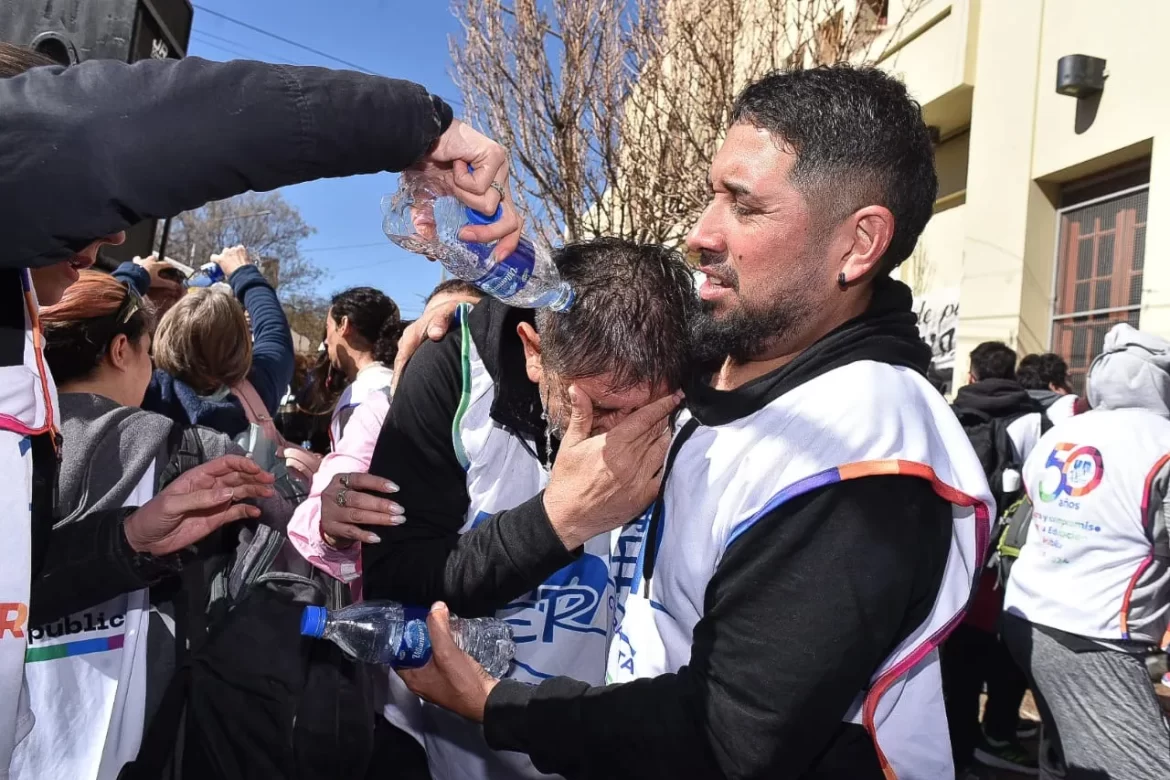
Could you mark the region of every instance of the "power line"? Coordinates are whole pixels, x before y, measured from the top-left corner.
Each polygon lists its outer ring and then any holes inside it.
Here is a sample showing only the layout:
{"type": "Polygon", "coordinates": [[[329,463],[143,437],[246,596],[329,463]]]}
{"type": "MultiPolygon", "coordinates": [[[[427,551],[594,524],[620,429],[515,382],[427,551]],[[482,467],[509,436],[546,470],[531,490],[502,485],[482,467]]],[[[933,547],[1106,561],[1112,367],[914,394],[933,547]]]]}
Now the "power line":
{"type": "Polygon", "coordinates": [[[210,47],[224,53],[238,58],[251,59],[258,59],[261,57],[267,58],[264,61],[277,64],[293,64],[290,61],[257,51],[253,50],[250,51],[242,47],[237,47],[204,39],[200,37],[196,37],[198,33],[192,33],[192,40],[203,46],[210,47]]]}
{"type": "Polygon", "coordinates": [[[208,39],[221,42],[230,48],[212,43],[207,40],[200,40],[205,44],[210,45],[225,51],[232,51],[232,48],[239,49],[239,53],[254,59],[257,55],[265,57],[270,61],[285,64],[297,64],[284,57],[265,50],[257,49],[244,42],[199,30],[192,31],[192,37],[197,36],[201,39],[208,39]]]}
{"type": "MultiPolygon", "coordinates": [[[[367,74],[388,77],[384,74],[367,68],[347,60],[340,58],[286,37],[277,34],[198,4],[193,4],[196,9],[270,38],[301,49],[367,74]]],[[[463,108],[463,102],[440,96],[446,102],[463,108]]]]}
{"type": "Polygon", "coordinates": [[[356,244],[328,246],[322,247],[306,248],[299,250],[306,253],[328,252],[375,247],[385,247],[389,246],[388,241],[375,242],[356,244]]]}
{"type": "Polygon", "coordinates": [[[204,12],[289,45],[296,47],[362,72],[372,75],[381,75],[372,70],[285,37],[276,34],[251,24],[239,20],[197,4],[193,6],[203,12],[204,12]]]}
{"type": "Polygon", "coordinates": [[[346,272],[365,269],[380,265],[386,265],[395,262],[401,261],[402,258],[391,255],[391,256],[371,261],[367,261],[340,267],[326,267],[326,270],[333,272],[346,272]]]}

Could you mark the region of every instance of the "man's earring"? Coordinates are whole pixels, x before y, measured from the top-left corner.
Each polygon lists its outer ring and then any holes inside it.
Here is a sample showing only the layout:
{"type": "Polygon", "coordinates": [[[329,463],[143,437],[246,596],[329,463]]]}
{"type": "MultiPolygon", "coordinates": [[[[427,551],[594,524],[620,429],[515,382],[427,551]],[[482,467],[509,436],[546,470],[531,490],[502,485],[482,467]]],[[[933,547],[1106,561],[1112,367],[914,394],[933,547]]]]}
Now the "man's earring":
{"type": "Polygon", "coordinates": [[[837,283],[841,290],[845,290],[848,288],[848,284],[845,272],[843,271],[838,274],[837,283]]]}

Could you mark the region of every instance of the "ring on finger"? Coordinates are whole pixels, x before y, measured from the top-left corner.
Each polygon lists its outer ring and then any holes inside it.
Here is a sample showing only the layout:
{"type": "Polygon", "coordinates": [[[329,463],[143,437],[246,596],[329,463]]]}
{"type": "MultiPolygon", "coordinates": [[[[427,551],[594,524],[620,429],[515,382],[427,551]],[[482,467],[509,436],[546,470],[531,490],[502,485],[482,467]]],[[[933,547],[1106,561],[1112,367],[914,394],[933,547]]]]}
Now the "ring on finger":
{"type": "Polygon", "coordinates": [[[492,181],[490,186],[497,191],[501,199],[502,200],[506,199],[506,193],[504,187],[504,185],[496,181],[492,181]]]}
{"type": "Polygon", "coordinates": [[[344,474],[340,476],[339,481],[343,489],[349,489],[350,485],[350,474],[344,474]]]}
{"type": "Polygon", "coordinates": [[[349,489],[341,488],[336,495],[334,500],[337,506],[342,507],[347,507],[346,499],[346,495],[349,489]]]}

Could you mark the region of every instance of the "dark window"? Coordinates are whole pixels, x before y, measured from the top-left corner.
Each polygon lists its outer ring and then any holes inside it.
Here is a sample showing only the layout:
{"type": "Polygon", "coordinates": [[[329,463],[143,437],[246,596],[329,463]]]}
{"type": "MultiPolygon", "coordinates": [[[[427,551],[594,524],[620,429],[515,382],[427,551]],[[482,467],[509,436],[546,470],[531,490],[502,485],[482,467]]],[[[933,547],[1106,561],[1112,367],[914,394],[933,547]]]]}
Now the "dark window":
{"type": "Polygon", "coordinates": [[[1140,308],[1144,259],[1148,189],[1143,188],[1064,209],[1060,213],[1060,234],[1056,267],[1056,285],[1053,315],[1052,350],[1066,358],[1070,367],[1070,380],[1077,392],[1083,392],[1084,377],[1092,360],[1101,350],[1104,336],[1113,325],[1123,321],[1137,327],[1140,308]]]}

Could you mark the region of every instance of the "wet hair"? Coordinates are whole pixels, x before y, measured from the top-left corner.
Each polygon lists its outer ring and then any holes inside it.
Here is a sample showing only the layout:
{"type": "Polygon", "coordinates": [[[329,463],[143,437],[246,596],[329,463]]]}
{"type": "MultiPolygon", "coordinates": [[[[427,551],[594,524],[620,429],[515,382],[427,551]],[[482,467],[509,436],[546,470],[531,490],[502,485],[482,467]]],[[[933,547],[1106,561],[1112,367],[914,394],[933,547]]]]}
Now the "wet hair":
{"type": "Polygon", "coordinates": [[[809,203],[812,215],[821,215],[821,229],[828,229],[859,209],[873,204],[888,207],[894,218],[894,233],[880,265],[886,274],[909,256],[932,213],[938,188],[932,143],[918,103],[911,98],[904,84],[877,68],[856,68],[843,64],[769,74],[745,88],[733,105],[731,121],[767,130],[797,158],[788,177],[809,203]]]}
{"type": "Polygon", "coordinates": [[[41,308],[39,315],[45,338],[45,359],[54,378],[59,384],[90,377],[97,369],[116,335],[123,334],[136,347],[143,335],[151,332],[154,326],[153,304],[127,289],[127,285],[106,274],[85,269],[77,282],[68,287],[58,304],[41,308]]]}
{"type": "Polygon", "coordinates": [[[346,317],[360,339],[367,346],[377,360],[391,366],[397,354],[397,344],[403,330],[399,308],[395,302],[379,290],[369,287],[355,287],[343,291],[332,298],[329,315],[335,324],[340,325],[341,319],[346,317]]]}
{"type": "Polygon", "coordinates": [[[1049,390],[1050,386],[1068,390],[1070,387],[1067,374],[1068,366],[1064,359],[1055,353],[1030,354],[1021,359],[1016,374],[1017,381],[1026,389],[1039,390],[1049,390]]]}
{"type": "Polygon", "coordinates": [[[245,378],[252,366],[252,338],[242,305],[231,294],[212,288],[197,288],[189,291],[165,314],[159,324],[154,347],[154,356],[157,367],[190,386],[199,394],[210,394],[225,385],[231,387],[245,378]]]}
{"type": "Polygon", "coordinates": [[[442,294],[456,294],[474,297],[479,300],[485,294],[471,283],[460,279],[449,279],[441,282],[432,290],[425,300],[424,305],[429,303],[436,297],[442,294]]]}
{"type": "Polygon", "coordinates": [[[611,237],[570,244],[555,252],[554,260],[563,279],[573,288],[577,298],[566,312],[538,311],[535,320],[540,337],[543,368],[572,380],[606,374],[612,376],[615,392],[643,383],[664,383],[673,391],[684,384],[689,364],[688,344],[691,324],[700,307],[690,269],[678,253],[658,245],[640,244],[611,237]]]}
{"type": "Polygon", "coordinates": [[[1015,379],[1016,352],[1002,342],[992,341],[979,344],[970,354],[970,372],[977,381],[992,379],[1015,379]]]}
{"type": "Polygon", "coordinates": [[[0,42],[0,78],[7,78],[17,76],[36,67],[59,64],[54,60],[31,48],[0,42]]]}

